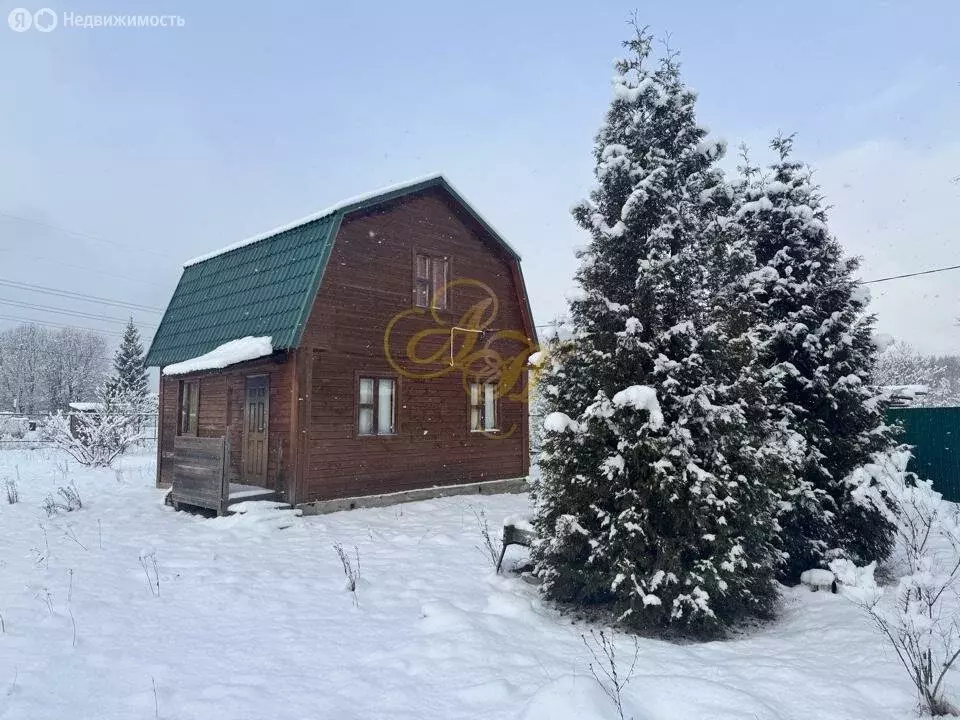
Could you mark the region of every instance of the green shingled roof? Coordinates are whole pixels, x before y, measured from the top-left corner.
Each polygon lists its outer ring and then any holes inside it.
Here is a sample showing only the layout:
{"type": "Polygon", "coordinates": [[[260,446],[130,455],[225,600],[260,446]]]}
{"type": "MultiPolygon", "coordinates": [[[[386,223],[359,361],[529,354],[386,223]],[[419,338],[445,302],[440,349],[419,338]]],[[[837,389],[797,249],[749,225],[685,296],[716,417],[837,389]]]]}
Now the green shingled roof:
{"type": "Polygon", "coordinates": [[[321,275],[332,248],[341,215],[335,213],[185,267],[182,276],[154,338],[146,359],[147,366],[164,366],[202,355],[228,341],[247,336],[271,336],[274,350],[293,348],[297,344],[321,275]]]}
{"type": "Polygon", "coordinates": [[[519,255],[464,199],[441,175],[435,175],[347,201],[280,230],[242,242],[232,247],[188,262],[152,342],[145,361],[148,367],[162,367],[200,356],[229,341],[249,336],[271,336],[274,350],[294,349],[298,344],[342,220],[346,214],[366,209],[432,187],[442,188],[474,218],[509,255],[519,261],[519,255]]]}

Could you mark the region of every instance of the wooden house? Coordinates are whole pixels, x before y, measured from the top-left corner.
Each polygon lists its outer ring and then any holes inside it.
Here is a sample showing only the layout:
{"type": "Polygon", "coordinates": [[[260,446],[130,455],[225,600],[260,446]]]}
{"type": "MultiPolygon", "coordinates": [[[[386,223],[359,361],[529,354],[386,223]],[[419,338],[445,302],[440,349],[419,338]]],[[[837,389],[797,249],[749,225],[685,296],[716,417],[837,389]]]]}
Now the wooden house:
{"type": "Polygon", "coordinates": [[[536,337],[517,253],[442,176],[435,176],[339,204],[314,216],[188,262],[148,352],[147,365],[160,368],[157,484],[166,485],[174,479],[179,438],[225,438],[228,457],[222,463],[232,487],[264,488],[278,499],[294,504],[526,477],[528,471],[527,358],[536,348],[536,337]]]}

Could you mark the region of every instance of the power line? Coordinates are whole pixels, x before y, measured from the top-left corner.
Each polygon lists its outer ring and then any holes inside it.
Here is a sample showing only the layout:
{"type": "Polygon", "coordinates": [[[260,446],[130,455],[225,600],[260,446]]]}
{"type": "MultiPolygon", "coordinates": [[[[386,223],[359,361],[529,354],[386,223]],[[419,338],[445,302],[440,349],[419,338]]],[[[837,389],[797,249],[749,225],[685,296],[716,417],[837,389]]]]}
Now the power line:
{"type": "Polygon", "coordinates": [[[13,316],[4,315],[0,314],[0,320],[32,324],[36,324],[59,328],[66,328],[87,331],[94,333],[122,337],[122,332],[97,329],[88,327],[57,323],[53,322],[13,316]]]}
{"type": "MultiPolygon", "coordinates": [[[[869,284],[932,274],[955,270],[960,270],[960,265],[954,265],[921,271],[861,281],[861,284],[869,284]]],[[[536,328],[554,327],[567,321],[560,318],[557,322],[533,325],[536,328]]]]}
{"type": "Polygon", "coordinates": [[[139,253],[145,253],[171,260],[176,260],[173,256],[155,251],[147,248],[132,248],[131,246],[122,244],[115,241],[108,240],[38,220],[12,214],[4,211],[0,211],[0,216],[17,221],[44,227],[69,235],[90,241],[113,246],[121,248],[128,251],[133,250],[139,253]]]}
{"type": "Polygon", "coordinates": [[[103,269],[80,265],[75,264],[42,256],[34,255],[23,255],[18,252],[18,257],[37,261],[46,264],[54,264],[62,267],[69,268],[107,277],[160,287],[168,287],[167,283],[160,283],[139,277],[134,277],[128,274],[118,273],[111,272],[103,269]]]}
{"type": "Polygon", "coordinates": [[[0,285],[29,291],[97,303],[110,306],[131,309],[145,312],[162,313],[164,308],[155,307],[120,301],[88,294],[65,290],[0,278],[0,285]]]}
{"type": "MultiPolygon", "coordinates": [[[[127,319],[119,318],[81,311],[64,309],[14,300],[8,299],[0,298],[0,304],[27,309],[89,319],[125,324],[127,319]]],[[[149,323],[136,323],[138,325],[155,328],[157,324],[149,323]]]]}
{"type": "Polygon", "coordinates": [[[883,282],[893,280],[926,275],[948,271],[960,269],[960,265],[956,265],[952,266],[944,267],[892,276],[863,281],[863,284],[867,284],[883,282]]]}

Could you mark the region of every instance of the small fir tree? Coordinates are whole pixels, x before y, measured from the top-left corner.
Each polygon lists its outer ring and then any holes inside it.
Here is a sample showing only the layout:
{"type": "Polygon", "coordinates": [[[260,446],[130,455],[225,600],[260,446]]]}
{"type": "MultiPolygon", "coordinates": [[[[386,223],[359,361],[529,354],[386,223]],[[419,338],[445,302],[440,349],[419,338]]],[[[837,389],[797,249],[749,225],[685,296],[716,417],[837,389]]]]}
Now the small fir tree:
{"type": "Polygon", "coordinates": [[[139,332],[131,317],[124,332],[120,345],[115,354],[113,362],[113,375],[106,383],[102,393],[104,412],[122,414],[131,417],[138,430],[143,424],[143,414],[147,412],[149,393],[149,380],[144,362],[145,358],[144,351],[139,332]]]}
{"type": "Polygon", "coordinates": [[[108,392],[141,403],[145,402],[149,393],[149,379],[144,363],[145,357],[139,331],[135,325],[131,317],[125,328],[120,345],[115,354],[113,362],[114,374],[108,382],[108,392]]]}

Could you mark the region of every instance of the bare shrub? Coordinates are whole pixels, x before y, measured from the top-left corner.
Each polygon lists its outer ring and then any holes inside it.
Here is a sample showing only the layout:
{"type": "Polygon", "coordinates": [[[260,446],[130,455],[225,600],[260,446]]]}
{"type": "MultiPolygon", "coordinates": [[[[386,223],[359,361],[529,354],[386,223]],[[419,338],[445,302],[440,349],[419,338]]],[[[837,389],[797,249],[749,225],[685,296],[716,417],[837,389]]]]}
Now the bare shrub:
{"type": "Polygon", "coordinates": [[[904,564],[903,573],[895,587],[894,603],[881,603],[885,590],[877,585],[874,575],[875,563],[860,568],[845,560],[835,560],[829,565],[840,581],[844,595],[867,613],[878,630],[893,648],[916,688],[921,707],[934,716],[960,714],[960,709],[944,696],[944,680],[960,655],[960,618],[950,605],[960,600],[956,587],[960,576],[960,513],[955,505],[944,501],[940,493],[933,490],[932,484],[905,471],[908,456],[895,455],[873,467],[894,509],[891,519],[895,522],[898,543],[904,564]]]}
{"type": "Polygon", "coordinates": [[[5,480],[4,485],[7,502],[12,505],[18,503],[20,500],[17,481],[9,478],[5,480]]]}
{"type": "Polygon", "coordinates": [[[633,677],[639,653],[639,644],[635,636],[633,639],[634,652],[629,668],[622,667],[617,657],[615,644],[613,638],[608,637],[604,630],[597,631],[591,630],[589,638],[585,635],[581,635],[582,642],[589,652],[592,658],[589,662],[589,668],[594,678],[602,690],[615,706],[620,720],[625,720],[622,699],[622,692],[633,677]]]}
{"type": "Polygon", "coordinates": [[[41,523],[39,526],[43,535],[44,541],[44,547],[42,550],[39,548],[31,548],[31,552],[34,554],[37,565],[43,563],[48,570],[49,568],[49,562],[50,550],[48,536],[46,529],[41,523]]]}
{"type": "Polygon", "coordinates": [[[41,506],[49,517],[60,512],[60,507],[58,503],[50,493],[44,499],[41,506]]]}
{"type": "Polygon", "coordinates": [[[491,534],[487,515],[484,506],[475,507],[471,505],[470,508],[474,515],[481,538],[481,544],[475,547],[489,560],[492,567],[496,569],[502,548],[502,539],[499,538],[495,539],[491,534]]]}
{"type": "Polygon", "coordinates": [[[154,597],[159,598],[161,585],[160,584],[159,570],[155,552],[144,553],[139,556],[139,561],[144,572],[149,589],[154,597]]]}
{"type": "Polygon", "coordinates": [[[82,499],[74,482],[71,481],[69,485],[59,487],[57,492],[63,500],[63,504],[69,512],[83,508],[82,499]]]}
{"type": "Polygon", "coordinates": [[[49,517],[60,512],[70,512],[81,509],[83,505],[82,499],[75,484],[71,481],[68,485],[57,488],[57,497],[49,493],[44,499],[42,506],[49,517]]]}
{"type": "Polygon", "coordinates": [[[88,548],[79,540],[73,527],[68,526],[64,533],[65,537],[66,537],[74,542],[84,550],[88,550],[88,548]]]}
{"type": "Polygon", "coordinates": [[[346,580],[346,589],[352,593],[355,606],[358,606],[358,598],[356,592],[361,570],[359,552],[358,547],[354,545],[356,564],[355,568],[350,556],[341,543],[338,542],[332,545],[341,563],[346,580]]]}

